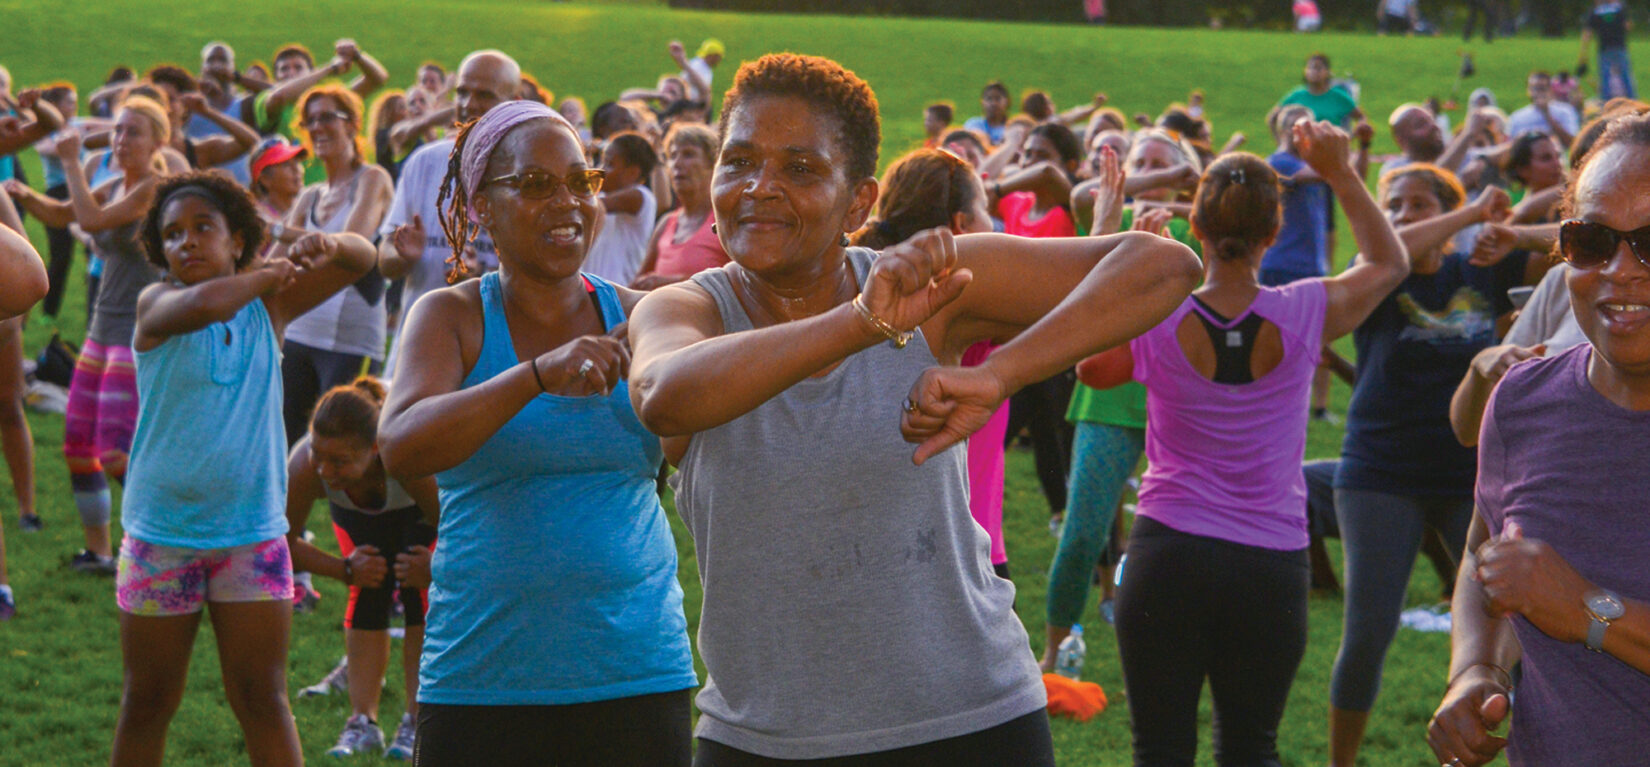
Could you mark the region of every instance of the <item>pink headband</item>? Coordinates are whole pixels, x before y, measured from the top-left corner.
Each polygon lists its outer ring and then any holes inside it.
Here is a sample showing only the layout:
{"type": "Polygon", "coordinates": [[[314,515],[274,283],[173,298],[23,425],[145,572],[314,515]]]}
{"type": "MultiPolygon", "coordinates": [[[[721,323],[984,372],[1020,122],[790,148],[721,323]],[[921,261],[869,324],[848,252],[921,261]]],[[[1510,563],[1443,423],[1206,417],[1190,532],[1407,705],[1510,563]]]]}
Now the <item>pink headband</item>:
{"type": "Polygon", "coordinates": [[[488,161],[496,146],[510,130],[527,121],[547,118],[577,136],[577,132],[559,113],[547,106],[530,100],[517,100],[503,103],[487,111],[471,129],[466,140],[460,163],[461,180],[467,199],[473,197],[480,188],[488,161]]]}

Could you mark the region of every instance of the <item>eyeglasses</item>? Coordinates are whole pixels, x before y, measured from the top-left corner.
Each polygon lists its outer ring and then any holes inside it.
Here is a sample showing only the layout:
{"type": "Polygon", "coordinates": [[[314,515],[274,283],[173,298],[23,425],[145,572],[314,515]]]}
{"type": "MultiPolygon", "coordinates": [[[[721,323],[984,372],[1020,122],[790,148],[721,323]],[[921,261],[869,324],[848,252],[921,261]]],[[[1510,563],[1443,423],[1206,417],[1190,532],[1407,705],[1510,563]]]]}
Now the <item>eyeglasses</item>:
{"type": "Polygon", "coordinates": [[[601,190],[606,173],[598,169],[571,171],[564,177],[541,171],[531,171],[488,179],[485,184],[502,184],[513,188],[525,199],[541,200],[555,196],[564,185],[574,196],[587,198],[595,195],[601,190]]]}
{"type": "Polygon", "coordinates": [[[1625,232],[1597,223],[1572,218],[1562,223],[1559,232],[1559,252],[1567,263],[1578,269],[1594,269],[1609,263],[1624,239],[1641,263],[1650,268],[1650,225],[1629,232],[1625,232]]]}
{"type": "Polygon", "coordinates": [[[350,120],[350,115],[341,111],[323,111],[307,117],[301,122],[301,126],[308,130],[313,130],[334,122],[350,120]]]}

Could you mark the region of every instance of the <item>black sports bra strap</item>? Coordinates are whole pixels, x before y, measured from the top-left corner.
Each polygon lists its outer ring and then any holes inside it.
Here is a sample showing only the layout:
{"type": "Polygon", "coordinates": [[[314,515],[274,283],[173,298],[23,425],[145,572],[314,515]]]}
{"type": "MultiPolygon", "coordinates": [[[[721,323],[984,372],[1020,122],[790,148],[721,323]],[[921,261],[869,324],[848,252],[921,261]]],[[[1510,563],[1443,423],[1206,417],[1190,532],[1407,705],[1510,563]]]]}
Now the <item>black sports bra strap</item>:
{"type": "Polygon", "coordinates": [[[1252,355],[1259,333],[1265,322],[1263,317],[1248,311],[1242,319],[1234,324],[1194,296],[1194,311],[1209,336],[1216,360],[1216,369],[1212,380],[1217,383],[1230,384],[1244,384],[1253,382],[1252,355]]]}

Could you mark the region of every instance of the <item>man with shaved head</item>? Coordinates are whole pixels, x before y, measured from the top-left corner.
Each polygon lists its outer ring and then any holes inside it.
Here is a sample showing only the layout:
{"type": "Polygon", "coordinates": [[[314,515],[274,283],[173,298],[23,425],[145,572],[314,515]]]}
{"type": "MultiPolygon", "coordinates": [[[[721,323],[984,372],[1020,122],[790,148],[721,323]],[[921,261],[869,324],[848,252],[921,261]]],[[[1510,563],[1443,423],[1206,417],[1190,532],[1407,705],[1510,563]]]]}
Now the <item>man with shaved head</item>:
{"type": "Polygon", "coordinates": [[[1400,105],[1392,113],[1388,121],[1394,140],[1402,153],[1401,157],[1389,160],[1381,168],[1381,176],[1392,170],[1414,163],[1431,163],[1437,161],[1445,150],[1444,136],[1434,116],[1424,106],[1413,103],[1400,105]]]}
{"type": "MultiPolygon", "coordinates": [[[[403,321],[416,299],[428,291],[445,285],[445,263],[452,251],[440,227],[437,200],[455,139],[452,135],[420,147],[404,160],[392,205],[380,229],[379,267],[388,279],[406,278],[400,315],[403,321]]],[[[455,91],[456,118],[460,124],[475,120],[500,103],[518,98],[522,71],[515,60],[498,50],[480,50],[466,56],[458,69],[455,91]]],[[[475,272],[498,268],[492,241],[483,229],[463,256],[475,272]]],[[[393,376],[400,338],[399,325],[386,368],[386,376],[393,376]]]]}

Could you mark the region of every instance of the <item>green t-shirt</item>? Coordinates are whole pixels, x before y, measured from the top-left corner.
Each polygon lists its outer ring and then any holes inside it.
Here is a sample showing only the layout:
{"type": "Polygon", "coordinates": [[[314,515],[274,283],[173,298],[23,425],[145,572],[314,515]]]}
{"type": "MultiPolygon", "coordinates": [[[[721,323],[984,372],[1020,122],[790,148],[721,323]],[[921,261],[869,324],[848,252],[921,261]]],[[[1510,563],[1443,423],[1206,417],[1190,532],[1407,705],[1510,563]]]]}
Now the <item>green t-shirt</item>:
{"type": "MultiPolygon", "coordinates": [[[[293,115],[295,105],[289,104],[285,106],[272,126],[265,122],[267,97],[273,89],[268,89],[255,96],[253,107],[257,130],[263,135],[279,134],[294,144],[303,143],[294,130],[293,115]]],[[[304,167],[303,181],[306,185],[326,181],[324,164],[310,157],[303,161],[304,167]]]]}
{"type": "Polygon", "coordinates": [[[1358,109],[1356,103],[1343,88],[1332,87],[1322,94],[1312,94],[1306,86],[1302,85],[1293,90],[1280,101],[1280,106],[1297,104],[1305,106],[1312,112],[1315,120],[1324,120],[1339,127],[1346,128],[1351,114],[1358,109]]]}
{"type": "MultiPolygon", "coordinates": [[[[1146,424],[1146,390],[1142,384],[1132,381],[1111,389],[1097,390],[1079,383],[1076,387],[1065,418],[1071,422],[1093,422],[1123,427],[1144,429],[1146,424]]],[[[1201,245],[1192,235],[1189,222],[1181,218],[1172,218],[1168,225],[1170,233],[1174,238],[1191,248],[1201,256],[1201,245]]],[[[1125,208],[1120,228],[1126,232],[1132,225],[1132,208],[1125,208]]]]}

